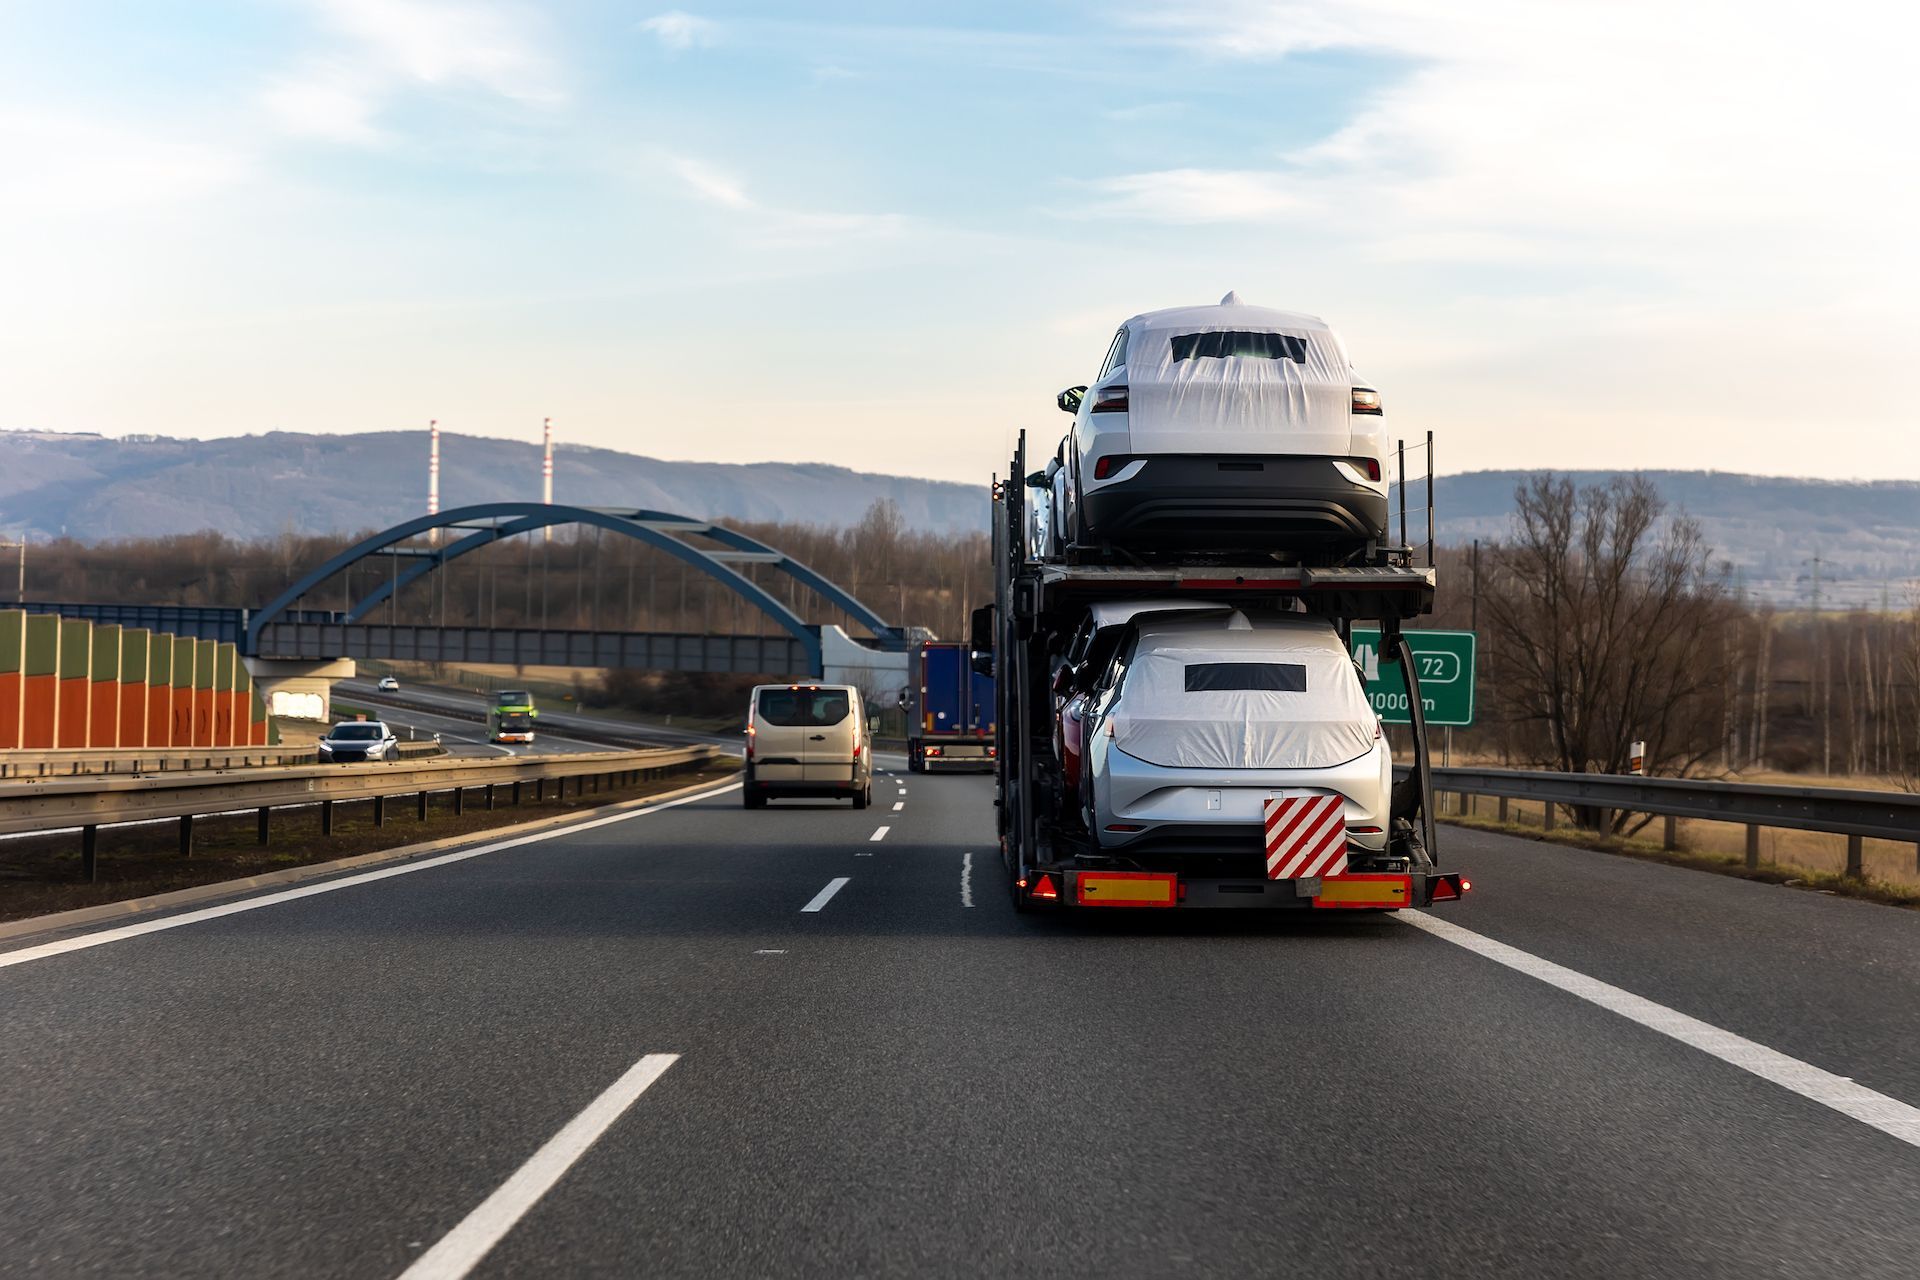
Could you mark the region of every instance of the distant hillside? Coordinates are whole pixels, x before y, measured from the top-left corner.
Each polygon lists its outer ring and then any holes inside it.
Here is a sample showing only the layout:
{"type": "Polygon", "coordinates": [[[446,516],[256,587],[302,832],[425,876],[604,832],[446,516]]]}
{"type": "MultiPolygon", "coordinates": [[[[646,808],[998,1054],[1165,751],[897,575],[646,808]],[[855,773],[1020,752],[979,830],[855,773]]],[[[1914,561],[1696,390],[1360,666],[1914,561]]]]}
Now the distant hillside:
{"type": "MultiPolygon", "coordinates": [[[[355,531],[389,524],[424,510],[426,440],[420,431],[333,435],[278,433],[207,441],[0,431],[0,532],[45,537],[66,533],[87,541],[215,528],[236,537],[355,531]]],[[[1920,481],[1836,482],[1705,472],[1649,472],[1671,505],[1697,518],[1746,591],[1778,603],[1805,603],[1810,595],[1813,556],[1820,556],[1823,602],[1835,606],[1901,601],[1909,580],[1920,579],[1920,481]]],[[[745,465],[664,461],[603,449],[563,446],[556,452],[556,497],[589,505],[650,507],[694,516],[844,525],[855,522],[879,498],[892,498],[910,526],[935,532],[984,528],[987,518],[987,487],[867,473],[821,464],[766,463],[745,465]]],[[[449,434],[443,438],[443,506],[538,495],[538,447],[516,442],[449,434]]],[[[1436,483],[1442,542],[1500,538],[1510,526],[1513,489],[1527,472],[1489,471],[1442,477],[1436,483]]],[[[1575,480],[1589,484],[1613,473],[1576,472],[1575,480]]]]}
{"type": "MultiPolygon", "coordinates": [[[[0,530],[43,538],[64,533],[86,541],[216,529],[246,539],[283,532],[347,532],[388,525],[425,511],[427,441],[423,431],[329,435],[281,433],[203,440],[0,431],[0,530]]],[[[603,449],[560,445],[555,456],[555,498],[585,505],[643,507],[694,516],[840,525],[855,523],[876,499],[891,498],[910,527],[947,532],[986,527],[988,487],[872,474],[821,464],[767,463],[743,465],[665,461],[603,449]]],[[[442,509],[483,501],[539,497],[539,448],[525,443],[450,434],[443,436],[442,509]]]]}
{"type": "MultiPolygon", "coordinates": [[[[1672,509],[1681,509],[1700,522],[1718,557],[1733,564],[1737,583],[1754,596],[1783,605],[1810,602],[1814,556],[1820,556],[1822,607],[1879,606],[1884,595],[1896,606],[1902,603],[1910,581],[1920,579],[1920,481],[1841,482],[1706,472],[1647,471],[1672,509]]],[[[1437,478],[1435,499],[1441,542],[1457,543],[1502,537],[1510,528],[1515,487],[1529,472],[1487,471],[1437,478]]],[[[1567,472],[1579,485],[1603,481],[1614,472],[1567,472]]]]}

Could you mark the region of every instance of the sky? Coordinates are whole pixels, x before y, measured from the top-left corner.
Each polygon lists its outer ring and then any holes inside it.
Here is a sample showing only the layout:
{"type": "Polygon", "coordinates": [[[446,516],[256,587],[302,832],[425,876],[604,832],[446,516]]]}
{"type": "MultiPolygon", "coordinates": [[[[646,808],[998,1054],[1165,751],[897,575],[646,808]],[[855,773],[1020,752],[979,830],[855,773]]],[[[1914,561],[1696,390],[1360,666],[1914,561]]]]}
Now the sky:
{"type": "Polygon", "coordinates": [[[1328,318],[1408,440],[1435,431],[1438,469],[1660,467],[1855,478],[1920,478],[1920,420],[1909,397],[1920,357],[1915,16],[1907,5],[1756,0],[1323,0],[648,5],[477,0],[271,0],[228,4],[0,0],[0,428],[198,436],[425,427],[535,441],[548,415],[559,439],[675,459],[812,461],[969,482],[1003,470],[1017,429],[1050,447],[1066,424],[1052,396],[1094,374],[1117,323],[1140,310],[1242,297],[1328,318]]]}

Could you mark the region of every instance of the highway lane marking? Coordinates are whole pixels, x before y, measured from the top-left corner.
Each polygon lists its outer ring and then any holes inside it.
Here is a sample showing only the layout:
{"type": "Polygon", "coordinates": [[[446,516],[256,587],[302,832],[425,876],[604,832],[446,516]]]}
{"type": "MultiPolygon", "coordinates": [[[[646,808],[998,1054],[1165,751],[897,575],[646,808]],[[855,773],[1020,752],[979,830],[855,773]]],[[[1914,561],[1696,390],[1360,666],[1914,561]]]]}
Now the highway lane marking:
{"type": "Polygon", "coordinates": [[[646,1054],[537,1151],[495,1191],[399,1276],[399,1280],[463,1280],[526,1214],[594,1144],[680,1057],[676,1053],[646,1054]]]}
{"type": "Polygon", "coordinates": [[[898,801],[893,804],[892,809],[893,812],[899,812],[903,810],[904,806],[904,801],[898,801]]]}
{"type": "Polygon", "coordinates": [[[850,881],[850,877],[837,877],[832,880],[801,909],[802,913],[817,913],[850,881]]]}
{"type": "Polygon", "coordinates": [[[890,830],[890,826],[882,825],[870,837],[870,842],[874,842],[883,840],[890,830]]]}
{"type": "Polygon", "coordinates": [[[1677,1040],[1740,1069],[1850,1117],[1913,1146],[1920,1147],[1920,1110],[1862,1085],[1599,980],[1424,913],[1401,912],[1396,919],[1677,1040]]]}
{"type": "Polygon", "coordinates": [[[964,908],[969,908],[973,907],[971,887],[971,861],[972,855],[969,851],[963,855],[960,885],[961,903],[964,908]]]}
{"type": "Polygon", "coordinates": [[[453,863],[515,847],[542,842],[622,822],[738,790],[741,784],[737,782],[632,811],[599,818],[438,856],[216,906],[91,933],[0,954],[2,968],[193,924],[453,863]]]}

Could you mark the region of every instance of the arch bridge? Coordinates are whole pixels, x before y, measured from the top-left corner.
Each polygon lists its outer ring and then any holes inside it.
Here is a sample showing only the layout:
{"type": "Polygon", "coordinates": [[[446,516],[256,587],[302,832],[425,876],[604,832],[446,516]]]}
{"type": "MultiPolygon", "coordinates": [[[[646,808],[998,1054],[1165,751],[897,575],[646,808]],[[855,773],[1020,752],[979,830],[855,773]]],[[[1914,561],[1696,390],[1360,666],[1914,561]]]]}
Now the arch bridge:
{"type": "Polygon", "coordinates": [[[842,587],[793,557],[738,531],[703,520],[658,511],[522,502],[495,502],[467,506],[408,520],[368,537],[316,567],[247,619],[246,652],[254,657],[301,659],[352,657],[788,673],[820,675],[834,656],[823,652],[823,627],[807,622],[740,569],[759,563],[809,588],[873,633],[880,651],[903,652],[907,635],[842,587]],[[589,526],[633,539],[709,576],[777,623],[785,637],[733,636],[710,637],[611,632],[547,632],[543,630],[383,625],[367,622],[372,612],[408,585],[466,555],[509,538],[563,525],[589,526]],[[394,572],[351,605],[339,620],[316,621],[295,609],[304,596],[362,562],[394,559],[394,572]],[[410,541],[438,530],[446,535],[436,546],[408,546],[410,541]],[[699,546],[689,538],[701,538],[716,546],[699,546]]]}

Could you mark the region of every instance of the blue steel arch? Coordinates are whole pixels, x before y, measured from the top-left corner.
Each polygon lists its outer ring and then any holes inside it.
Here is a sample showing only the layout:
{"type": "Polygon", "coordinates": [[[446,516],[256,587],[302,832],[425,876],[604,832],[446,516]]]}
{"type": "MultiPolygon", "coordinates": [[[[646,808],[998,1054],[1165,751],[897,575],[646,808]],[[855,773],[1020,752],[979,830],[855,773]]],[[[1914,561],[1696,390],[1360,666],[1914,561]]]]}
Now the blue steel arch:
{"type": "Polygon", "coordinates": [[[357,621],[403,586],[465,554],[505,538],[561,524],[585,524],[613,531],[664,551],[711,576],[766,613],[803,644],[816,671],[821,659],[819,632],[758,585],[731,567],[730,560],[768,564],[821,594],[891,646],[902,644],[904,634],[844,589],[801,562],[749,536],[703,520],[642,509],[616,509],[524,502],[498,502],[472,505],[406,521],[368,537],[306,574],[248,620],[247,651],[257,652],[261,631],[309,592],[362,560],[380,555],[412,538],[435,529],[464,530],[466,535],[433,550],[413,552],[415,563],[349,608],[347,622],[357,621]],[[728,549],[718,552],[690,545],[676,535],[703,535],[728,549]]]}

